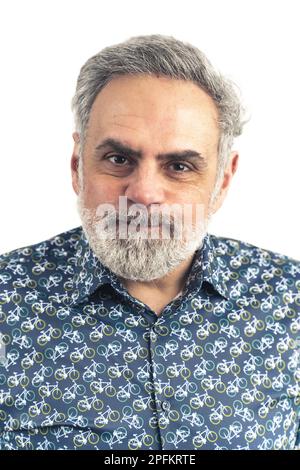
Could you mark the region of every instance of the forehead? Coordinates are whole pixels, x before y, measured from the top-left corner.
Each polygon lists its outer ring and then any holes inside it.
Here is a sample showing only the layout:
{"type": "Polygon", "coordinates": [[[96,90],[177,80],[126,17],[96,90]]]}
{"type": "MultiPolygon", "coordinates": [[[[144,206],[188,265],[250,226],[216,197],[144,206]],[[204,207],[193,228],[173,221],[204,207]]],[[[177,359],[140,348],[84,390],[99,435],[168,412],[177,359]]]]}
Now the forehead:
{"type": "Polygon", "coordinates": [[[165,77],[142,76],[123,76],[115,78],[108,83],[97,96],[92,107],[89,120],[88,133],[93,138],[102,138],[113,132],[125,137],[129,135],[134,138],[142,135],[150,141],[164,141],[184,138],[191,139],[195,138],[210,141],[214,141],[219,132],[218,123],[218,111],[211,97],[194,83],[181,80],[176,80],[165,77]]]}

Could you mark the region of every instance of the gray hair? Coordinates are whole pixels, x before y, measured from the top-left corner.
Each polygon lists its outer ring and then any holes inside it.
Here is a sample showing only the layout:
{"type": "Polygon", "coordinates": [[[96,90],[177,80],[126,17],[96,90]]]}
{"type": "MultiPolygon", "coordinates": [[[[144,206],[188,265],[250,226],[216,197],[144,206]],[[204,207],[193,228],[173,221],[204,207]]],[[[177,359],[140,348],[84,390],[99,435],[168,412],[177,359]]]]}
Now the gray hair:
{"type": "Polygon", "coordinates": [[[218,193],[218,187],[227,164],[234,138],[240,135],[245,122],[244,117],[245,110],[242,104],[237,87],[233,82],[219,73],[212,65],[202,51],[190,44],[176,39],[174,37],[156,34],[132,37],[125,41],[105,48],[87,60],[85,64],[81,67],[77,82],[76,91],[71,104],[72,110],[74,114],[75,128],[80,137],[80,156],[82,156],[85,143],[86,135],[90,112],[94,101],[99,92],[115,77],[122,75],[133,75],[144,74],[158,76],[162,76],[194,82],[212,98],[218,110],[218,123],[220,130],[220,136],[218,148],[218,168],[216,178],[214,194],[218,193]]]}

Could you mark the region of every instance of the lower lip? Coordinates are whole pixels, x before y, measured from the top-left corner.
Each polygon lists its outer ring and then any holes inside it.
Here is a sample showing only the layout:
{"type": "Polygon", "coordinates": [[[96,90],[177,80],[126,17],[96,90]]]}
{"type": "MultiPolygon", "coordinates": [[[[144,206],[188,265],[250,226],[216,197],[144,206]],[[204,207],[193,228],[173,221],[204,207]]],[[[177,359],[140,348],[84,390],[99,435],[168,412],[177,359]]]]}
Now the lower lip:
{"type": "Polygon", "coordinates": [[[153,226],[149,227],[141,226],[143,227],[139,227],[139,229],[135,231],[144,231],[148,230],[146,231],[153,229],[158,229],[162,227],[157,226],[153,226]]]}
{"type": "Polygon", "coordinates": [[[136,232],[143,231],[149,231],[153,229],[158,230],[158,229],[162,229],[162,227],[161,225],[157,225],[145,226],[144,225],[140,226],[134,226],[132,227],[128,224],[118,224],[118,228],[126,229],[127,228],[128,228],[130,232],[132,230],[136,232]]]}
{"type": "MultiPolygon", "coordinates": [[[[161,227],[161,225],[149,225],[151,226],[141,225],[142,226],[137,225],[136,227],[140,229],[155,228],[161,227]]],[[[131,226],[129,222],[128,224],[118,224],[124,226],[129,226],[127,227],[131,226]]],[[[132,226],[135,227],[135,225],[132,226]]]]}

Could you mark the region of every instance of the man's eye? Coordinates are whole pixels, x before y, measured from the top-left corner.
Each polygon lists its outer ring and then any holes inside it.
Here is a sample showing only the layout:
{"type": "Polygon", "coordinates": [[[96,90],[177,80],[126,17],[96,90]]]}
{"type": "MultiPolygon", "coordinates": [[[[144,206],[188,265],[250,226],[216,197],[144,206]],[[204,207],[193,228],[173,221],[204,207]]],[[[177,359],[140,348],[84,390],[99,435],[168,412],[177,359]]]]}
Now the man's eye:
{"type": "Polygon", "coordinates": [[[124,163],[128,162],[128,158],[121,155],[111,155],[106,159],[117,165],[124,166],[124,163]]]}
{"type": "Polygon", "coordinates": [[[190,167],[182,163],[173,163],[169,166],[174,168],[172,169],[176,172],[181,172],[181,173],[183,172],[190,171],[190,167]]]}

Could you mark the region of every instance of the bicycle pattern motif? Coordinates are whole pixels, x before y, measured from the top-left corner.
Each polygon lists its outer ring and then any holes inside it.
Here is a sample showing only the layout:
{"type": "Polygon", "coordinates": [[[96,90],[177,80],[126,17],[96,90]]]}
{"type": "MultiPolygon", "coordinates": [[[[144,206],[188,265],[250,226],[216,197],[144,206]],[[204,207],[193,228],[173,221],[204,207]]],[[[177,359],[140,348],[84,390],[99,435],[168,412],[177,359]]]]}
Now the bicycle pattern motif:
{"type": "Polygon", "coordinates": [[[197,251],[183,293],[167,305],[159,318],[147,305],[131,296],[116,276],[100,263],[91,250],[80,226],[38,244],[18,249],[0,256],[0,332],[7,356],[0,363],[0,449],[100,449],[161,450],[196,449],[300,449],[300,262],[287,257],[240,241],[206,234],[202,249],[197,251]]]}

